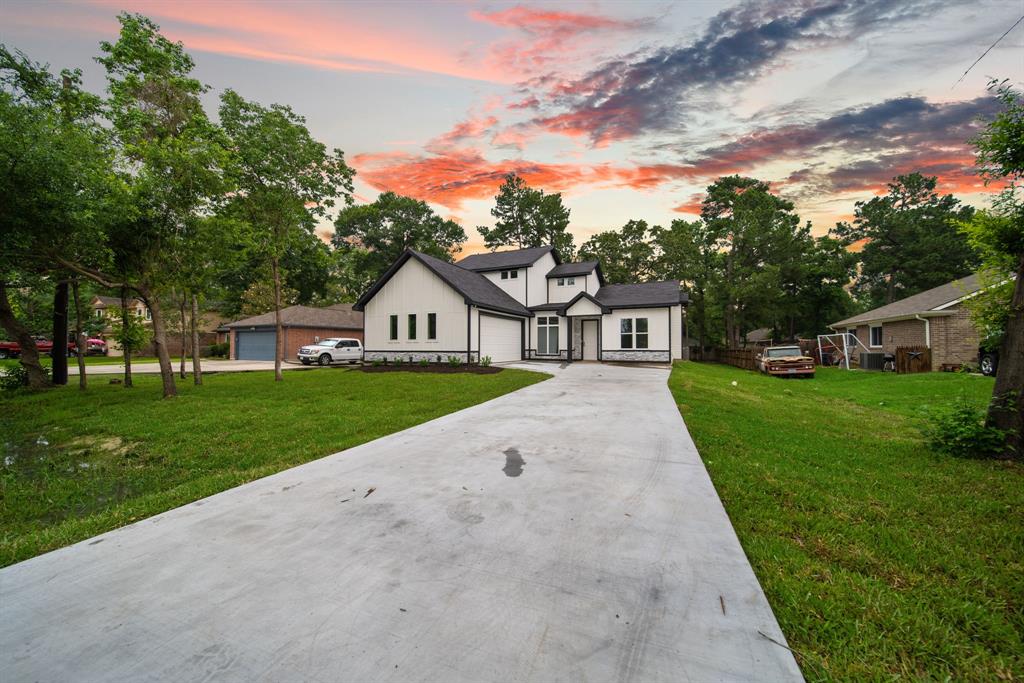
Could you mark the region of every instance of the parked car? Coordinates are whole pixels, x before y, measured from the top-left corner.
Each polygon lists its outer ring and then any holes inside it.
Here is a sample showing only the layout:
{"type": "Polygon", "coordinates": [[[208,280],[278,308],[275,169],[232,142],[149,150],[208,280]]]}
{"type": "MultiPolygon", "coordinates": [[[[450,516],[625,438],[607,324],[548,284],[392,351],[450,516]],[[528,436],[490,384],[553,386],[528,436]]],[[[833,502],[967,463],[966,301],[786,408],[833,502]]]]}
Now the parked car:
{"type": "MultiPolygon", "coordinates": [[[[21,348],[18,342],[12,341],[0,341],[0,359],[13,358],[18,358],[21,353],[21,348]]],[[[50,340],[40,337],[35,338],[37,351],[41,354],[52,354],[54,344],[50,340]]],[[[68,342],[66,353],[71,356],[74,353],[76,348],[74,343],[68,342]]]]}
{"type": "Polygon", "coordinates": [[[323,366],[329,365],[334,361],[353,363],[359,362],[362,358],[363,347],[359,340],[350,338],[328,338],[320,341],[315,344],[301,347],[297,355],[298,359],[305,365],[316,363],[323,366]]]}
{"type": "Polygon", "coordinates": [[[813,378],[815,373],[815,362],[813,357],[804,354],[798,346],[772,346],[764,349],[754,358],[758,369],[762,373],[774,376],[796,376],[813,378]]]}
{"type": "Polygon", "coordinates": [[[991,350],[979,349],[979,367],[982,374],[988,376],[992,376],[996,375],[998,366],[999,355],[997,350],[991,350]]]}

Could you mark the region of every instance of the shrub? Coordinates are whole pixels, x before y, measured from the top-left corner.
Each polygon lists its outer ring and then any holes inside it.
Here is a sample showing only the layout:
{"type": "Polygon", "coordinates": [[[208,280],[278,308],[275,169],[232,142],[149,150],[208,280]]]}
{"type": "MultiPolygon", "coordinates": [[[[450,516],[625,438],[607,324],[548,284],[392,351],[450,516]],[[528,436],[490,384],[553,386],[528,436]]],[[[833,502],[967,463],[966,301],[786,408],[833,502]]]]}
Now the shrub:
{"type": "Polygon", "coordinates": [[[489,356],[484,356],[480,358],[479,364],[483,367],[489,367],[492,362],[492,358],[489,356]]]}
{"type": "Polygon", "coordinates": [[[374,367],[379,367],[383,365],[383,361],[379,359],[375,359],[371,361],[371,365],[374,367]]]}
{"type": "MultiPolygon", "coordinates": [[[[19,363],[6,369],[0,368],[0,389],[7,391],[13,391],[29,385],[29,376],[27,370],[19,363]]],[[[50,367],[43,366],[43,370],[47,377],[50,378],[50,367]]]]}
{"type": "Polygon", "coordinates": [[[429,361],[425,358],[419,361],[419,365],[422,367],[426,367],[429,365],[429,361]]]}
{"type": "Polygon", "coordinates": [[[223,343],[218,343],[210,345],[209,350],[209,355],[213,357],[226,357],[229,352],[229,342],[225,342],[223,343]]]}
{"type": "Polygon", "coordinates": [[[447,360],[450,367],[457,367],[461,365],[462,361],[460,357],[454,355],[448,356],[447,360]]]}
{"type": "Polygon", "coordinates": [[[930,416],[926,433],[930,446],[934,451],[955,457],[970,458],[994,457],[1002,451],[1005,441],[1005,431],[984,425],[984,412],[977,409],[968,403],[963,396],[959,401],[947,409],[930,416]]]}
{"type": "Polygon", "coordinates": [[[405,360],[401,357],[396,357],[394,360],[394,365],[399,366],[403,365],[404,361],[405,360]]]}

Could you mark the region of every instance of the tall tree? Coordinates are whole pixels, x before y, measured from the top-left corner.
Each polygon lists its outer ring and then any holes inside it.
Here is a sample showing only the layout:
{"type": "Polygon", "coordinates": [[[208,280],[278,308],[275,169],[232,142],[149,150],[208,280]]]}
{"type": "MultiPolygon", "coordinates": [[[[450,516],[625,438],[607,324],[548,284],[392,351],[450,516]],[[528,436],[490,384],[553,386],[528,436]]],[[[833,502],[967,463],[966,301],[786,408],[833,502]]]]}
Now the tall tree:
{"type": "Polygon", "coordinates": [[[969,274],[978,266],[977,256],[957,228],[960,221],[969,220],[973,210],[951,195],[940,195],[936,190],[937,179],[917,173],[895,177],[887,194],[855,205],[855,217],[852,224],[841,223],[836,226],[835,234],[849,244],[864,241],[860,256],[861,267],[853,289],[871,307],[887,304],[969,274]]]}
{"type": "Polygon", "coordinates": [[[659,230],[658,225],[651,229],[644,220],[630,220],[619,230],[613,230],[597,233],[581,245],[577,258],[581,260],[599,260],[606,280],[611,283],[627,283],[648,281],[654,276],[655,266],[655,248],[651,238],[659,230]]]}
{"type": "Polygon", "coordinates": [[[657,248],[657,259],[655,263],[655,274],[660,279],[679,279],[689,292],[690,304],[687,308],[688,335],[696,337],[701,355],[705,346],[716,345],[722,337],[720,307],[716,296],[720,289],[722,255],[719,249],[718,236],[702,221],[688,221],[676,218],[668,228],[654,228],[654,242],[657,248]]]}
{"type": "Polygon", "coordinates": [[[254,246],[269,262],[275,295],[274,305],[276,338],[275,379],[282,382],[283,331],[280,317],[282,281],[281,258],[297,235],[302,232],[313,234],[318,219],[327,219],[338,197],[351,206],[354,171],[345,163],[343,153],[337,149],[330,151],[310,134],[303,118],[284,105],[275,104],[268,107],[244,99],[234,91],[228,89],[221,97],[220,117],[235,154],[232,175],[240,190],[228,209],[251,226],[254,246]]]}
{"type": "Polygon", "coordinates": [[[522,248],[553,245],[564,260],[572,260],[575,248],[572,235],[567,230],[569,223],[570,209],[563,207],[560,193],[546,194],[541,190],[529,187],[521,177],[511,172],[506,178],[495,198],[495,207],[490,211],[495,220],[495,227],[478,226],[477,230],[484,239],[486,246],[492,250],[500,246],[514,246],[522,248]]]}
{"type": "Polygon", "coordinates": [[[450,262],[454,253],[460,250],[467,237],[463,228],[454,221],[437,216],[425,202],[384,191],[373,203],[348,207],[340,212],[335,222],[335,231],[332,241],[341,258],[347,261],[347,286],[360,293],[369,288],[406,249],[413,249],[450,262]]]}
{"type": "Polygon", "coordinates": [[[1003,106],[1002,110],[973,141],[978,151],[977,164],[987,182],[995,181],[1008,183],[991,210],[975,216],[964,228],[965,236],[982,255],[990,281],[998,282],[1005,278],[1006,273],[1014,273],[1014,284],[1003,304],[1004,329],[999,347],[999,361],[993,393],[987,416],[987,424],[1005,431],[1007,435],[1003,455],[1011,458],[1024,456],[1024,201],[1020,184],[1024,175],[1024,96],[1006,81],[993,82],[988,86],[1003,106]]]}

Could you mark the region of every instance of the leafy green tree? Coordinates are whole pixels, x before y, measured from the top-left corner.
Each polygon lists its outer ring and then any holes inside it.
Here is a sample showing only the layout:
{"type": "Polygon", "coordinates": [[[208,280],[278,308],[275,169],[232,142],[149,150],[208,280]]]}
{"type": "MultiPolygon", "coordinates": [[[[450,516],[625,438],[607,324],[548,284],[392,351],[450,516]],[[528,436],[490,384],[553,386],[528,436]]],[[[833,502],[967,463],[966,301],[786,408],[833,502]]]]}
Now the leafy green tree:
{"type": "Polygon", "coordinates": [[[701,354],[706,346],[716,345],[724,336],[720,311],[720,305],[716,296],[720,289],[722,255],[719,249],[718,236],[710,230],[703,221],[688,221],[676,218],[668,228],[653,228],[653,238],[657,253],[654,269],[657,279],[679,279],[688,292],[690,303],[686,310],[688,336],[696,337],[701,354]]]}
{"type": "Polygon", "coordinates": [[[330,151],[310,134],[303,118],[284,105],[275,104],[268,107],[244,99],[232,90],[227,90],[221,97],[220,118],[236,156],[231,175],[240,190],[228,206],[230,214],[248,223],[252,229],[252,244],[256,251],[263,254],[270,266],[275,295],[275,328],[276,332],[275,379],[282,382],[283,334],[280,315],[283,281],[281,260],[298,233],[313,233],[319,219],[330,219],[329,213],[338,197],[351,206],[354,171],[346,164],[341,150],[330,151]]]}
{"type": "MultiPolygon", "coordinates": [[[[98,122],[99,100],[81,89],[81,72],[64,69],[58,78],[20,52],[12,52],[0,44],[0,228],[0,281],[4,285],[0,305],[0,325],[22,347],[21,362],[26,371],[30,387],[43,388],[51,384],[41,365],[30,327],[19,321],[7,293],[41,282],[40,278],[65,275],[55,255],[90,253],[98,249],[97,228],[106,212],[101,207],[111,173],[111,162],[106,132],[98,122]]],[[[54,312],[52,305],[46,305],[51,316],[54,312]]]]}
{"type": "Polygon", "coordinates": [[[332,242],[342,260],[348,262],[346,286],[361,293],[370,287],[406,249],[413,249],[447,261],[452,261],[452,254],[460,250],[467,237],[462,227],[452,220],[439,217],[425,202],[384,191],[373,203],[348,207],[340,212],[335,222],[335,231],[332,242]]]}
{"type": "Polygon", "coordinates": [[[654,277],[655,265],[655,247],[652,241],[653,235],[659,230],[658,225],[651,229],[644,220],[630,220],[621,229],[602,232],[591,237],[580,248],[577,258],[581,260],[599,260],[606,280],[611,283],[628,283],[649,281],[654,277]]]}
{"type": "Polygon", "coordinates": [[[977,256],[957,229],[958,223],[970,219],[973,209],[963,205],[952,195],[939,195],[936,191],[936,178],[914,173],[894,178],[887,195],[856,203],[853,224],[841,223],[836,226],[835,234],[849,244],[865,241],[860,256],[860,271],[854,286],[855,292],[871,307],[880,306],[940,285],[973,272],[978,266],[977,256]]]}
{"type": "Polygon", "coordinates": [[[814,239],[806,229],[801,229],[782,257],[781,282],[782,296],[776,309],[776,317],[770,323],[781,338],[811,337],[827,331],[829,322],[841,319],[852,313],[855,305],[846,287],[855,272],[857,256],[847,250],[843,242],[829,235],[814,239]]]}
{"type": "Polygon", "coordinates": [[[572,235],[567,230],[569,223],[570,210],[563,206],[560,193],[546,194],[541,190],[530,188],[523,179],[514,174],[509,173],[495,198],[495,207],[490,211],[495,220],[494,228],[480,226],[476,229],[482,236],[487,247],[493,250],[500,246],[512,246],[523,248],[553,245],[564,261],[572,260],[575,248],[572,235]]]}
{"type": "Polygon", "coordinates": [[[1006,81],[1000,82],[992,81],[989,86],[1003,106],[1002,110],[973,141],[978,151],[977,164],[987,181],[1007,182],[1007,188],[1000,194],[991,211],[981,213],[962,225],[963,235],[982,256],[986,276],[993,285],[1004,280],[1007,273],[1014,273],[1012,292],[1008,285],[1003,285],[1004,298],[1000,299],[1000,290],[996,289],[989,295],[992,299],[988,314],[993,323],[1003,322],[996,379],[986,421],[987,426],[1003,430],[1006,435],[1003,457],[1020,458],[1024,452],[1024,204],[1020,184],[1024,174],[1024,96],[1006,81]]]}

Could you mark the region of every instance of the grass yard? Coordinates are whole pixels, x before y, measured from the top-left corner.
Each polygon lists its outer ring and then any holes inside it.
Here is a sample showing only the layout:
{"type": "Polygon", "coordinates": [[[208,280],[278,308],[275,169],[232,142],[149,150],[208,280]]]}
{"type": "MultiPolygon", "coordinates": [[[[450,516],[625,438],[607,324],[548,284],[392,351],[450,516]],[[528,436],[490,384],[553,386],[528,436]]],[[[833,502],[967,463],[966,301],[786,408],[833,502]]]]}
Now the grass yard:
{"type": "Polygon", "coordinates": [[[994,384],[989,378],[956,374],[897,375],[822,369],[815,380],[782,380],[724,365],[676,363],[669,385],[747,554],[808,680],[1023,680],[1024,671],[1024,466],[1012,463],[955,459],[930,453],[920,431],[928,411],[963,397],[984,407],[994,384]]]}
{"type": "Polygon", "coordinates": [[[0,489],[0,567],[64,546],[293,466],[331,454],[487,400],[545,379],[547,375],[508,368],[494,375],[389,373],[371,374],[353,370],[327,369],[286,373],[284,383],[274,383],[272,372],[224,373],[206,376],[202,388],[180,380],[178,399],[161,400],[158,375],[137,375],[131,391],[95,377],[86,393],[73,384],[37,394],[21,393],[0,397],[0,430],[4,441],[0,489]]]}
{"type": "MultiPolygon", "coordinates": [[[[85,356],[85,362],[87,366],[98,365],[116,365],[123,364],[123,357],[107,356],[85,356]]],[[[11,368],[20,364],[19,359],[0,359],[0,368],[11,368]]],[[[139,363],[154,363],[159,361],[156,357],[133,357],[132,361],[133,365],[139,363]]],[[[41,355],[41,364],[45,367],[52,367],[52,357],[47,354],[41,355]]],[[[77,369],[77,358],[73,356],[68,358],[68,365],[69,369],[77,369]]],[[[176,367],[181,357],[172,357],[172,362],[176,367]]],[[[186,362],[191,367],[191,359],[187,357],[186,362]]]]}

